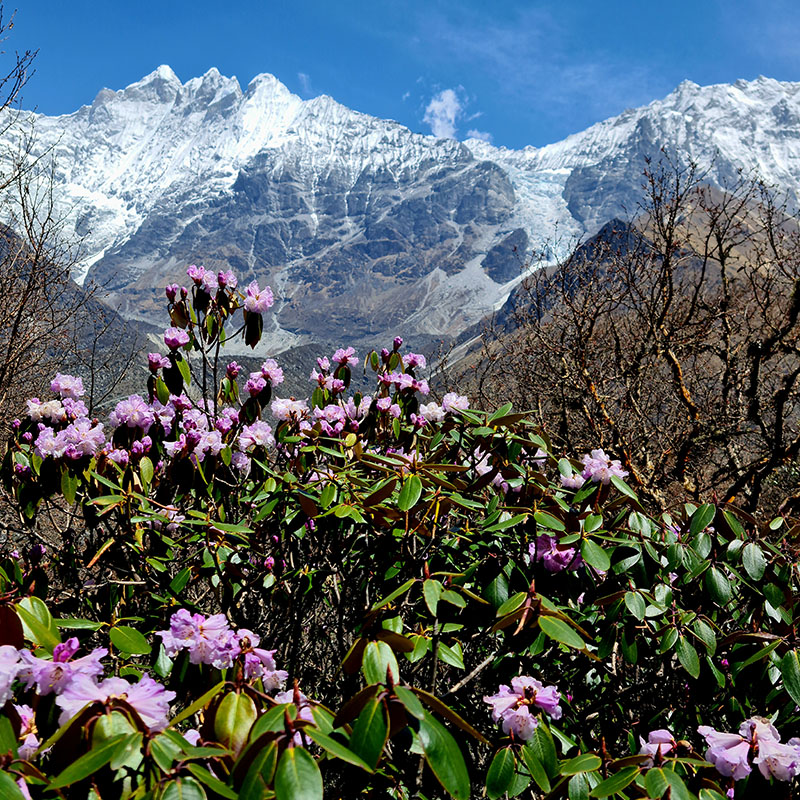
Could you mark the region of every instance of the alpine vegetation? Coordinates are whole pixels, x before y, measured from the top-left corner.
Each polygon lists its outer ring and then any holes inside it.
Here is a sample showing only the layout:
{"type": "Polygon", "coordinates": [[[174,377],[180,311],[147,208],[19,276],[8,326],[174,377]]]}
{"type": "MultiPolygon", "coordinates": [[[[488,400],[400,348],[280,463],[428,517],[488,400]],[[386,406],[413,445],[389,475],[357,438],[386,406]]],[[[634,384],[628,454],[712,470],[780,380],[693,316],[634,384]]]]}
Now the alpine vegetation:
{"type": "Polygon", "coordinates": [[[438,400],[432,391],[424,355],[406,351],[399,335],[384,347],[360,353],[346,342],[311,365],[307,398],[285,393],[283,368],[271,357],[251,371],[223,355],[231,343],[241,352],[258,347],[276,303],[271,288],[193,264],[185,285],[167,285],[163,345],[147,356],[146,384],[100,419],[89,412],[83,380],[59,372],[14,423],[2,468],[4,488],[16,511],[0,537],[0,790],[2,798],[301,800],[367,797],[703,798],[790,795],[800,766],[800,659],[796,634],[797,524],[783,517],[768,519],[712,497],[657,509],[627,483],[629,470],[610,449],[562,454],[525,413],[506,405],[480,412],[453,386],[438,400]],[[356,370],[373,376],[371,392],[353,390],[356,370]]]}

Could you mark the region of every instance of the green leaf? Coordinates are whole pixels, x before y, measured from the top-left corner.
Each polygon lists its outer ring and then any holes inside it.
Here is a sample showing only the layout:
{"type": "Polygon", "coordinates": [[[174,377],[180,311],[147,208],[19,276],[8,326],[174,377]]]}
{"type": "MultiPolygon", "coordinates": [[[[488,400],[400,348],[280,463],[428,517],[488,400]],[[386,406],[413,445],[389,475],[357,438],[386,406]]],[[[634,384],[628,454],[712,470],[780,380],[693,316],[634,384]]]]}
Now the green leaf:
{"type": "Polygon", "coordinates": [[[730,600],[732,596],[732,592],[730,584],[725,575],[717,568],[713,566],[705,572],[704,580],[706,587],[714,600],[721,605],[727,604],[730,600]]]}
{"type": "Polygon", "coordinates": [[[465,669],[462,652],[459,643],[451,647],[439,641],[437,650],[439,658],[444,662],[451,666],[461,669],[465,669]]]}
{"type": "Polygon", "coordinates": [[[454,590],[444,590],[441,596],[441,600],[459,608],[465,608],[467,604],[463,596],[454,590]]]}
{"type": "Polygon", "coordinates": [[[690,534],[694,536],[703,531],[711,524],[716,514],[716,507],[712,504],[703,504],[692,514],[690,524],[690,534]]]}
{"type": "Polygon", "coordinates": [[[397,507],[405,513],[415,506],[421,496],[422,490],[422,482],[418,475],[410,475],[404,483],[399,495],[397,507]]]}
{"type": "Polygon", "coordinates": [[[251,728],[257,717],[256,706],[248,694],[231,692],[225,696],[217,709],[214,721],[214,731],[219,741],[238,755],[246,742],[251,728]]]}
{"type": "Polygon", "coordinates": [[[638,502],[638,498],[634,491],[620,478],[615,475],[611,475],[611,482],[619,492],[625,496],[638,502]]]}
{"type": "Polygon", "coordinates": [[[562,531],[566,531],[566,526],[561,520],[546,512],[542,511],[536,511],[533,516],[538,526],[544,528],[551,530],[562,531]]]}
{"type": "Polygon", "coordinates": [[[0,719],[0,754],[5,755],[10,753],[15,759],[18,754],[18,748],[17,739],[8,717],[2,716],[0,719]]]}
{"type": "Polygon", "coordinates": [[[415,694],[409,689],[403,686],[394,686],[394,693],[404,706],[408,712],[415,718],[419,720],[425,716],[425,711],[421,703],[415,694]]]}
{"type": "Polygon", "coordinates": [[[578,633],[565,622],[560,619],[555,617],[543,615],[539,617],[538,622],[541,630],[550,638],[569,647],[581,650],[585,648],[585,643],[578,633]]]}
{"type": "Polygon", "coordinates": [[[71,473],[69,469],[64,467],[62,472],[61,481],[61,492],[67,503],[71,505],[74,504],[78,486],[78,476],[71,473]]]}
{"type": "Polygon", "coordinates": [[[109,629],[109,636],[112,642],[121,652],[132,655],[144,655],[151,653],[151,646],[140,632],[131,627],[125,626],[118,626],[109,629]]]}
{"type": "Polygon", "coordinates": [[[229,800],[238,800],[239,794],[226,785],[216,777],[207,769],[196,763],[190,763],[187,768],[197,780],[204,784],[217,794],[229,800]]]}
{"type": "Polygon", "coordinates": [[[77,630],[89,630],[96,631],[103,627],[103,623],[91,621],[91,620],[79,618],[66,618],[54,620],[58,629],[77,630]]]}
{"type": "Polygon", "coordinates": [[[195,714],[200,710],[206,707],[215,696],[222,690],[225,685],[225,681],[221,681],[205,693],[188,707],[172,719],[170,720],[169,727],[174,727],[195,714]]]}
{"type": "Polygon", "coordinates": [[[275,779],[275,788],[277,800],[322,800],[323,794],[323,785],[321,773],[315,760],[304,748],[292,747],[284,751],[278,764],[275,779]]]}
{"type": "Polygon", "coordinates": [[[780,670],[783,681],[784,687],[796,705],[800,705],[800,658],[798,654],[798,650],[792,650],[787,652],[781,660],[780,665],[780,670]]]}
{"type": "Polygon", "coordinates": [[[748,574],[753,580],[758,581],[763,577],[766,567],[766,560],[760,547],[755,542],[749,542],[743,547],[742,562],[744,567],[748,574]]]}
{"type": "Polygon", "coordinates": [[[528,596],[527,592],[518,592],[501,604],[496,613],[496,617],[502,617],[515,611],[522,606],[528,596]]]}
{"type": "Polygon", "coordinates": [[[388,726],[383,702],[376,697],[372,697],[366,704],[355,721],[350,739],[350,749],[354,752],[373,769],[377,766],[388,737],[388,726]]]}
{"type": "Polygon", "coordinates": [[[168,388],[162,378],[158,377],[156,381],[156,394],[159,401],[163,405],[167,405],[169,402],[170,393],[168,388]]]}
{"type": "Polygon", "coordinates": [[[394,653],[389,645],[383,641],[368,643],[364,652],[362,666],[362,672],[368,684],[387,683],[387,667],[390,671],[395,682],[399,680],[399,667],[394,653]]]}
{"type": "Polygon", "coordinates": [[[45,603],[39,597],[32,596],[24,598],[18,602],[15,608],[22,623],[25,636],[32,642],[40,645],[51,652],[57,644],[61,643],[61,638],[56,625],[45,603]]]}
{"type": "Polygon", "coordinates": [[[268,790],[272,785],[277,762],[278,747],[276,741],[271,741],[257,753],[248,770],[239,793],[239,800],[263,800],[268,790]]]}
{"type": "Polygon", "coordinates": [[[372,606],[371,611],[377,610],[390,603],[405,592],[416,582],[416,578],[411,578],[387,596],[372,606]]]}
{"type": "Polygon", "coordinates": [[[506,793],[514,777],[516,761],[513,751],[510,746],[502,748],[495,754],[488,771],[486,781],[486,791],[490,800],[496,800],[506,793]]]}
{"type": "Polygon", "coordinates": [[[535,748],[531,746],[530,742],[521,748],[521,754],[524,762],[533,779],[543,792],[548,793],[551,791],[551,786],[547,772],[542,762],[536,753],[535,748]]]}
{"type": "Polygon", "coordinates": [[[659,800],[666,791],[669,785],[663,769],[656,767],[649,769],[645,776],[645,786],[650,797],[654,800],[659,800]]]}
{"type": "Polygon", "coordinates": [[[698,797],[699,800],[727,800],[726,796],[719,792],[715,790],[704,787],[699,790],[698,797]]]}
{"type": "Polygon", "coordinates": [[[429,578],[424,581],[423,586],[423,595],[427,606],[431,614],[435,617],[437,613],[438,603],[444,590],[442,585],[439,581],[429,578]]]}
{"type": "Polygon", "coordinates": [[[692,623],[692,627],[698,637],[703,643],[709,655],[713,655],[716,650],[716,637],[713,628],[701,619],[697,619],[692,623]]]}
{"type": "Polygon", "coordinates": [[[664,769],[663,772],[670,789],[670,800],[692,800],[692,796],[681,777],[673,769],[664,769]]]}
{"type": "Polygon", "coordinates": [[[95,773],[111,761],[118,746],[127,737],[123,734],[104,741],[100,746],[93,748],[68,766],[48,785],[50,789],[59,789],[80,781],[95,773]]]}
{"type": "Polygon", "coordinates": [[[632,766],[621,770],[600,783],[600,784],[590,791],[590,797],[601,798],[607,797],[621,791],[631,783],[636,778],[640,771],[638,767],[632,766]]]}
{"type": "Polygon", "coordinates": [[[544,767],[549,777],[555,777],[558,773],[558,766],[557,755],[554,740],[547,725],[540,723],[535,729],[533,738],[529,741],[527,747],[529,747],[544,767]]]}
{"type": "Polygon", "coordinates": [[[571,759],[560,766],[560,774],[567,776],[574,775],[583,772],[588,772],[595,771],[600,768],[602,761],[596,754],[590,753],[585,753],[571,759]]]}
{"type": "Polygon", "coordinates": [[[419,725],[419,739],[427,762],[437,779],[446,791],[456,800],[470,800],[470,783],[468,771],[462,754],[455,740],[445,727],[427,712],[419,725]]]}
{"type": "Polygon", "coordinates": [[[632,614],[640,621],[644,619],[645,615],[646,604],[644,598],[637,592],[629,591],[625,593],[624,600],[626,606],[630,612],[632,614]]]}
{"type": "Polygon", "coordinates": [[[348,748],[335,739],[325,734],[316,728],[308,727],[304,731],[311,739],[328,753],[335,757],[366,770],[368,772],[374,771],[364,760],[348,748]]]}
{"type": "Polygon", "coordinates": [[[159,800],[206,800],[206,794],[202,787],[194,778],[186,776],[179,776],[166,784],[159,800]]]}
{"type": "Polygon", "coordinates": [[[154,474],[154,467],[152,462],[149,457],[143,456],[140,461],[139,465],[142,482],[145,493],[150,485],[154,474]]]}
{"type": "Polygon", "coordinates": [[[568,783],[568,796],[569,800],[589,800],[589,784],[585,774],[580,773],[571,777],[568,783]]]}
{"type": "Polygon", "coordinates": [[[191,374],[188,362],[185,358],[179,356],[176,360],[177,367],[183,379],[185,386],[188,387],[191,382],[191,374]]]}
{"type": "Polygon", "coordinates": [[[697,678],[700,672],[700,667],[699,658],[696,650],[685,636],[679,636],[676,648],[676,653],[681,664],[684,668],[692,677],[697,678]]]}
{"type": "Polygon", "coordinates": [[[585,539],[581,546],[581,554],[584,560],[593,568],[601,572],[607,572],[610,568],[610,559],[606,551],[594,541],[590,539],[585,539]]]}

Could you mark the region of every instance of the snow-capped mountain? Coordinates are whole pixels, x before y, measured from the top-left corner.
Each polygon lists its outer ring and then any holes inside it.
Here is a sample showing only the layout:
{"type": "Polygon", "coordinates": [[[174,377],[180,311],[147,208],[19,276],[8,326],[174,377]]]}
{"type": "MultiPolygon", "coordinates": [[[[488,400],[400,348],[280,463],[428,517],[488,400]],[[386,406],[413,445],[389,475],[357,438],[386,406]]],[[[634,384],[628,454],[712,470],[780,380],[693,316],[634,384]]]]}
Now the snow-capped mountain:
{"type": "Polygon", "coordinates": [[[184,280],[188,263],[235,269],[241,279],[271,284],[278,299],[267,346],[274,350],[315,339],[349,341],[398,334],[438,337],[456,335],[504,300],[532,250],[562,251],[612,218],[635,214],[646,158],[657,158],[662,148],[678,161],[695,160],[715,183],[752,170],[796,195],[800,192],[800,85],[766,79],[704,88],[685,81],[668,97],[601,123],[550,146],[512,151],[472,139],[464,143],[415,134],[399,124],[352,111],[324,95],[304,102],[271,75],[258,75],[243,92],[237,80],[212,70],[183,84],[166,65],[121,91],[102,90],[91,105],[63,117],[36,116],[37,148],[55,156],[57,202],[68,221],[68,232],[83,238],[84,260],[80,276],[109,287],[112,302],[127,316],[160,322],[163,284],[184,280]]]}

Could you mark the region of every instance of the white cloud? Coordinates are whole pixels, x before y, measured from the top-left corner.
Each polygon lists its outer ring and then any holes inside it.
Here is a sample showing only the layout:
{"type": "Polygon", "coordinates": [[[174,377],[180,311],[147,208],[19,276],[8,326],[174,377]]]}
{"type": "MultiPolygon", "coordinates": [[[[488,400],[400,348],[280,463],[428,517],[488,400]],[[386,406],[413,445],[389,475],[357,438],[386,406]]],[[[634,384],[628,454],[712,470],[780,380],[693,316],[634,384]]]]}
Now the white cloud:
{"type": "Polygon", "coordinates": [[[307,73],[299,72],[297,76],[300,83],[303,94],[307,95],[312,94],[311,81],[310,77],[307,73]]]}
{"type": "Polygon", "coordinates": [[[474,129],[467,130],[467,137],[476,139],[481,140],[488,143],[492,143],[493,137],[491,133],[474,129]]]}
{"type": "Polygon", "coordinates": [[[410,98],[410,91],[406,91],[402,96],[402,102],[404,102],[410,98]]]}
{"type": "Polygon", "coordinates": [[[426,108],[423,122],[429,125],[434,136],[441,138],[454,138],[457,130],[456,123],[463,113],[463,106],[455,89],[448,88],[441,91],[433,97],[426,108]]]}

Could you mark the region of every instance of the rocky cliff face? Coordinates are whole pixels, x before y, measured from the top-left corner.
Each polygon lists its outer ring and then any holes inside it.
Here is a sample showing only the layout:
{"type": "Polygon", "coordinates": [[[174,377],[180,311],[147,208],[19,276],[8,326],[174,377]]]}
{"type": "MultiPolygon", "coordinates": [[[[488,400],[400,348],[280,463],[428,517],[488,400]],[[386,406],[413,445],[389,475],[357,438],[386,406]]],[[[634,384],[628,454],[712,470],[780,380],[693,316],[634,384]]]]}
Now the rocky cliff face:
{"type": "Polygon", "coordinates": [[[56,159],[57,200],[75,234],[85,238],[81,278],[107,286],[111,302],[130,318],[159,321],[164,283],[184,279],[187,263],[235,269],[242,279],[272,284],[277,296],[275,323],[264,344],[273,351],[313,340],[370,340],[399,333],[417,338],[456,336],[505,299],[531,252],[546,249],[554,258],[612,218],[635,215],[645,162],[665,151],[677,162],[697,161],[714,184],[754,171],[796,195],[800,186],[800,86],[763,79],[705,88],[686,82],[665,99],[624,113],[550,146],[511,151],[474,140],[463,143],[415,134],[399,124],[354,112],[325,96],[302,102],[271,75],[257,76],[244,91],[236,80],[213,71],[182,84],[166,66],[121,91],[102,90],[93,103],[67,116],[35,119],[39,149],[52,148],[56,159]]]}

